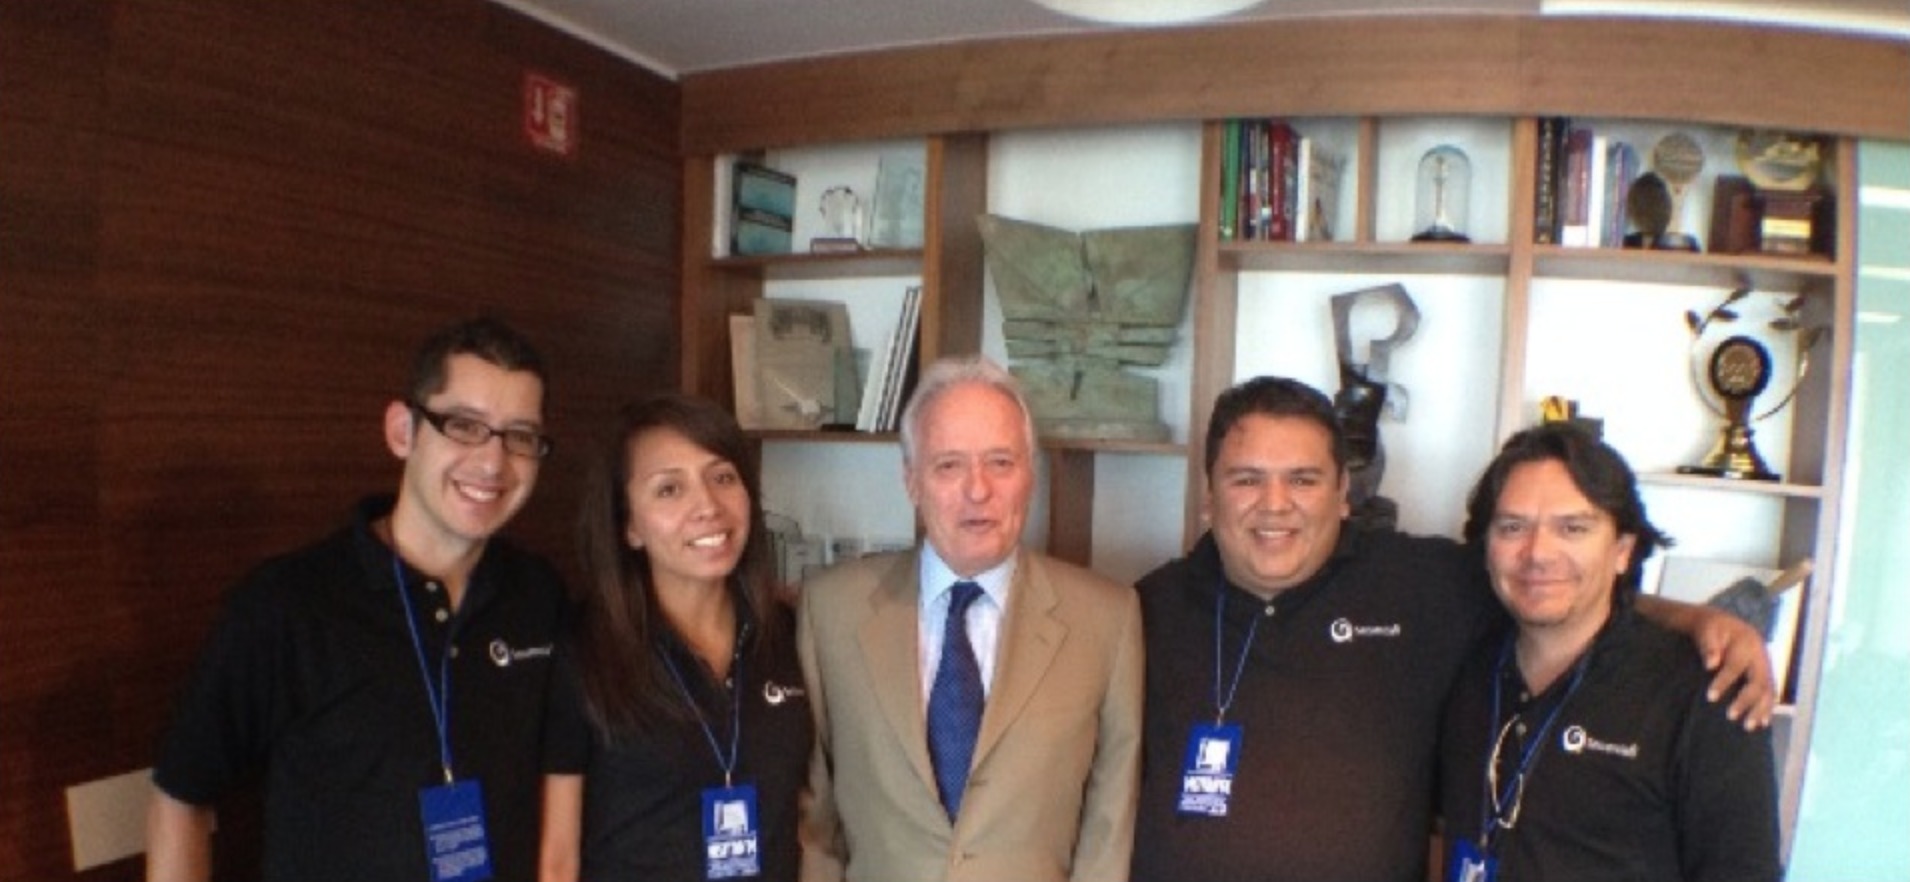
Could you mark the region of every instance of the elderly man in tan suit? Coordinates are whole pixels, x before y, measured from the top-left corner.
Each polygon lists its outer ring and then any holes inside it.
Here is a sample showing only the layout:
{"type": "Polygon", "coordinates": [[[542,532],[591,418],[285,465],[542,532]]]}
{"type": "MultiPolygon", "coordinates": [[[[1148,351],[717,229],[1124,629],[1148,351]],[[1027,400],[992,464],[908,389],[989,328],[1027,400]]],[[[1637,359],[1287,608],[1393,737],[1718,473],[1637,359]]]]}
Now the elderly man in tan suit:
{"type": "Polygon", "coordinates": [[[1138,777],[1144,661],[1136,596],[1131,588],[1018,547],[1033,482],[1034,431],[1014,378],[984,358],[939,361],[925,373],[902,418],[904,470],[910,498],[924,525],[927,540],[914,552],[860,559],[811,579],[801,593],[798,648],[818,725],[811,771],[813,801],[803,823],[803,882],[847,879],[873,882],[1123,880],[1127,877],[1138,777]]]}

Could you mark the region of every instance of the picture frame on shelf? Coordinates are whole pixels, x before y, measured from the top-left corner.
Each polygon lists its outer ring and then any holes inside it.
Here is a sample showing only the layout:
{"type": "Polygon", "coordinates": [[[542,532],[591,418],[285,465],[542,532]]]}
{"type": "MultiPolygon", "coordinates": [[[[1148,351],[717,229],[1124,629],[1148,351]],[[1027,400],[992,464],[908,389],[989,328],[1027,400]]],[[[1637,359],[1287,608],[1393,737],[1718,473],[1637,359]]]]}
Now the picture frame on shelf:
{"type": "Polygon", "coordinates": [[[830,301],[764,298],[755,302],[755,316],[757,372],[755,378],[763,429],[814,430],[839,421],[837,410],[840,371],[846,354],[852,358],[847,310],[843,303],[830,301]]]}
{"type": "Polygon", "coordinates": [[[1642,575],[1646,589],[1666,599],[1724,609],[1740,616],[1764,632],[1773,672],[1776,693],[1782,701],[1790,688],[1789,676],[1797,637],[1799,613],[1809,584],[1810,563],[1807,559],[1785,570],[1684,555],[1665,555],[1648,563],[1642,575]]]}
{"type": "Polygon", "coordinates": [[[755,162],[740,159],[734,166],[731,209],[733,217],[730,246],[731,254],[738,256],[786,254],[792,250],[796,180],[794,176],[755,162]]]}

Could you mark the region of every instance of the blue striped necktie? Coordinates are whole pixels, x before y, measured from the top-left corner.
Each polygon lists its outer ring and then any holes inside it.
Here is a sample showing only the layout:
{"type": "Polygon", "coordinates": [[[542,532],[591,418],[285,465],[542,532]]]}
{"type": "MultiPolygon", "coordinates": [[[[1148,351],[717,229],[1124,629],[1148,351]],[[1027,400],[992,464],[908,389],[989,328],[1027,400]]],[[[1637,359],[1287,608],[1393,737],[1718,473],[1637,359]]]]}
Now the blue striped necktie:
{"type": "Polygon", "coordinates": [[[984,702],[984,695],[978,663],[967,632],[965,614],[969,606],[982,592],[980,586],[970,580],[954,583],[951,590],[940,659],[928,704],[927,723],[930,753],[942,803],[952,823],[958,815],[977,739],[984,702]]]}

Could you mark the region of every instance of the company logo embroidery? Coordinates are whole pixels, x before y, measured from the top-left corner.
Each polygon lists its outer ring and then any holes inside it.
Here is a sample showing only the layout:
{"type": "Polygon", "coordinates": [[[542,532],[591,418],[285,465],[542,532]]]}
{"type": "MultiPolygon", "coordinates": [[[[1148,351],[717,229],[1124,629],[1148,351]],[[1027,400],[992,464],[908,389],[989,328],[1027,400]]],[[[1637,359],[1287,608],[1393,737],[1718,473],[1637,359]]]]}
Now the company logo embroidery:
{"type": "Polygon", "coordinates": [[[788,699],[799,699],[805,697],[805,692],[802,687],[779,684],[773,681],[766,681],[763,690],[763,695],[767,704],[774,706],[783,704],[788,699]]]}
{"type": "Polygon", "coordinates": [[[1635,743],[1621,745],[1603,741],[1590,736],[1582,726],[1574,725],[1567,728],[1561,733],[1560,742],[1562,749],[1571,754],[1580,754],[1586,751],[1602,753],[1627,759],[1636,759],[1639,752],[1639,745],[1635,743]]]}
{"type": "Polygon", "coordinates": [[[497,667],[507,667],[515,662],[548,657],[552,651],[552,646],[548,644],[542,646],[512,649],[501,637],[493,640],[489,645],[488,652],[490,658],[497,667]]]}
{"type": "Polygon", "coordinates": [[[1399,638],[1404,631],[1399,623],[1386,625],[1356,625],[1346,618],[1339,618],[1329,625],[1329,635],[1333,642],[1344,644],[1360,638],[1399,638]]]}

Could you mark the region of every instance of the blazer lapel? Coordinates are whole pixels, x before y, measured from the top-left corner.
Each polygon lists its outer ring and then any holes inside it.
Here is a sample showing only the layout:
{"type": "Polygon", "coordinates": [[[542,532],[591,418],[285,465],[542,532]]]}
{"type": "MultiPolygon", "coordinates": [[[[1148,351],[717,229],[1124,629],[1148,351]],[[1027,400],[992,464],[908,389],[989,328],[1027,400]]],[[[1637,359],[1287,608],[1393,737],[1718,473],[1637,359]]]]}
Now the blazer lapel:
{"type": "Polygon", "coordinates": [[[918,648],[919,565],[915,554],[900,556],[870,597],[870,614],[858,630],[858,639],[880,709],[901,744],[909,763],[933,798],[938,791],[926,743],[925,707],[920,687],[918,648]]]}
{"type": "Polygon", "coordinates": [[[1055,658],[1068,631],[1067,626],[1052,615],[1059,599],[1033,555],[1023,554],[1017,566],[1009,607],[1003,621],[1003,631],[997,649],[995,680],[986,704],[972,768],[981,764],[1027,705],[1055,658]]]}

